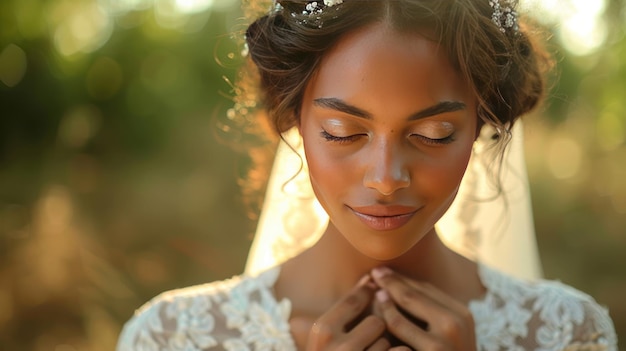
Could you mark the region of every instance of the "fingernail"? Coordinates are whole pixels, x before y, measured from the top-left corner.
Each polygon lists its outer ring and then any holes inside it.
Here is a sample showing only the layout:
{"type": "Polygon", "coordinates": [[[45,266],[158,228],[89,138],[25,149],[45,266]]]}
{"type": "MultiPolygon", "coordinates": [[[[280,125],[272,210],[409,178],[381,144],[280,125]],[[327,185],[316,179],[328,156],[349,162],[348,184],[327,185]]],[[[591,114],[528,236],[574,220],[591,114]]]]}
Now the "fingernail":
{"type": "Polygon", "coordinates": [[[389,295],[386,291],[381,289],[376,292],[376,297],[378,301],[383,302],[383,303],[388,301],[389,299],[389,295]]]}
{"type": "Polygon", "coordinates": [[[372,270],[372,276],[376,279],[380,279],[387,275],[391,273],[391,271],[389,268],[385,267],[377,267],[372,270]]]}
{"type": "Polygon", "coordinates": [[[362,286],[366,284],[371,281],[371,276],[368,274],[367,274],[361,278],[357,284],[358,286],[362,286]]]}

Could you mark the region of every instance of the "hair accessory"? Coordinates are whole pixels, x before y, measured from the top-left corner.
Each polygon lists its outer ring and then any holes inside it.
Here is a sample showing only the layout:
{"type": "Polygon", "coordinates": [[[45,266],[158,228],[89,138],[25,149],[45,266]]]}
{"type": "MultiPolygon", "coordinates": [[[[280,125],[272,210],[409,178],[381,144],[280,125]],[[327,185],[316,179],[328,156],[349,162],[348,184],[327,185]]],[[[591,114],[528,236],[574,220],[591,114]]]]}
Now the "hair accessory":
{"type": "MultiPolygon", "coordinates": [[[[323,23],[321,14],[322,15],[323,11],[336,5],[339,5],[343,3],[343,0],[323,0],[323,4],[325,7],[322,6],[322,2],[318,1],[309,1],[305,7],[301,14],[306,18],[301,20],[301,24],[309,25],[313,25],[319,28],[322,28],[323,23]]],[[[290,14],[294,17],[296,17],[295,13],[290,14]]]]}
{"type": "Polygon", "coordinates": [[[283,9],[283,8],[282,4],[275,0],[274,0],[270,13],[277,13],[282,11],[283,9]]]}
{"type": "MultiPolygon", "coordinates": [[[[491,18],[502,33],[506,33],[508,28],[515,33],[519,32],[518,19],[518,14],[515,10],[515,0],[489,0],[489,4],[493,10],[491,18]]],[[[322,27],[322,20],[321,16],[325,8],[329,8],[338,5],[342,4],[345,0],[325,0],[321,1],[308,1],[301,13],[295,12],[291,12],[291,16],[295,18],[302,17],[306,17],[297,21],[301,24],[309,25],[312,24],[320,28],[322,27]]],[[[282,12],[284,8],[278,0],[274,0],[273,4],[272,13],[282,12]]]]}
{"type": "Polygon", "coordinates": [[[324,0],[324,4],[329,7],[330,7],[344,3],[343,2],[343,0],[324,0]]]}
{"type": "MultiPolygon", "coordinates": [[[[324,0],[322,1],[308,1],[303,10],[301,11],[294,11],[290,13],[291,17],[298,19],[298,24],[311,25],[321,28],[323,24],[322,17],[324,10],[342,4],[345,0],[324,0]]],[[[278,0],[274,0],[273,13],[281,12],[285,9],[278,0]]]]}
{"type": "Polygon", "coordinates": [[[305,7],[305,11],[304,9],[301,14],[311,16],[322,13],[322,9],[320,5],[319,5],[317,1],[312,1],[314,2],[309,2],[305,7]]]}
{"type": "Polygon", "coordinates": [[[515,33],[519,32],[518,19],[517,21],[518,14],[514,8],[514,0],[503,0],[501,5],[501,0],[489,0],[489,3],[493,10],[492,16],[492,20],[499,28],[502,33],[506,33],[507,29],[511,29],[515,33]]]}
{"type": "MultiPolygon", "coordinates": [[[[305,9],[302,13],[306,15],[321,14],[322,12],[321,2],[317,1],[309,1],[307,5],[306,4],[305,9]]],[[[323,4],[327,7],[332,7],[343,3],[343,0],[323,0],[323,4]]]]}

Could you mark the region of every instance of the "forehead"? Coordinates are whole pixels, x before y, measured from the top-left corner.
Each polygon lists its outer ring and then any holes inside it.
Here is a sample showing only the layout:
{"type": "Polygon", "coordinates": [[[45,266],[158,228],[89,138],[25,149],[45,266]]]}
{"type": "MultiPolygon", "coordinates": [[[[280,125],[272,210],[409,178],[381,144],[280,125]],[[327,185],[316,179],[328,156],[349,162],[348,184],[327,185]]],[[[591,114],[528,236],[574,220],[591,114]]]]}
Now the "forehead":
{"type": "Polygon", "coordinates": [[[331,96],[348,100],[362,98],[375,108],[380,104],[388,106],[397,103],[405,104],[408,100],[416,104],[438,103],[443,100],[455,100],[469,103],[470,97],[469,90],[451,65],[444,50],[436,43],[416,33],[400,33],[382,22],[359,29],[344,36],[323,58],[316,74],[310,82],[308,88],[312,98],[331,96]]]}

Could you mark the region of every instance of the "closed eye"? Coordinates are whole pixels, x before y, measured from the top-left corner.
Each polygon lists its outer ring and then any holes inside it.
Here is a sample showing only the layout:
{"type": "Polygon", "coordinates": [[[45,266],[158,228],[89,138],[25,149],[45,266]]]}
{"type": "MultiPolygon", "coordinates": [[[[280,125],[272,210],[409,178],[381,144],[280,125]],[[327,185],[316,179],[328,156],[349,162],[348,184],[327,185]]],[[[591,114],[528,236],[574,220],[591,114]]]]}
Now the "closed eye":
{"type": "Polygon", "coordinates": [[[346,136],[336,136],[331,134],[324,130],[323,129],[320,133],[322,137],[328,141],[333,142],[340,143],[340,144],[352,142],[365,135],[363,134],[357,134],[346,136]]]}
{"type": "Polygon", "coordinates": [[[454,134],[450,134],[449,136],[442,138],[430,138],[422,135],[416,134],[412,134],[411,136],[416,138],[420,140],[422,142],[429,145],[444,145],[449,144],[455,141],[454,134]]]}

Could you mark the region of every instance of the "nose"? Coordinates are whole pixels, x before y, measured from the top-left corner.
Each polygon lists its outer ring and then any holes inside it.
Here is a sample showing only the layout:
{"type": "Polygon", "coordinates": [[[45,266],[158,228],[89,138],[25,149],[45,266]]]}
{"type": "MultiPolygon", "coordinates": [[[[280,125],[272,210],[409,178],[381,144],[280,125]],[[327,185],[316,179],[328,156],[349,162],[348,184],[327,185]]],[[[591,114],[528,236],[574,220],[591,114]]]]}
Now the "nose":
{"type": "Polygon", "coordinates": [[[366,171],[364,175],[363,183],[365,187],[377,190],[381,194],[387,196],[392,194],[398,190],[410,186],[410,175],[406,158],[401,151],[393,148],[388,142],[375,148],[376,150],[369,155],[366,161],[367,165],[366,171]]]}

